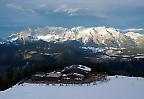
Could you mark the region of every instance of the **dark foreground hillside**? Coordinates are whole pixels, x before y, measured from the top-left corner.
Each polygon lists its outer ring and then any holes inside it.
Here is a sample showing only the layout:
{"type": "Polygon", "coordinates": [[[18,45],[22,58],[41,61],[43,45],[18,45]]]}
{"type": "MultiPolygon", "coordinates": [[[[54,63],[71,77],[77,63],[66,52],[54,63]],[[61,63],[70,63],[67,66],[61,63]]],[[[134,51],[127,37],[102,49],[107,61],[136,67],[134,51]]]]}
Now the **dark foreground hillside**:
{"type": "Polygon", "coordinates": [[[130,57],[130,58],[126,60],[122,60],[122,58],[120,57],[105,59],[99,57],[105,54],[101,53],[93,53],[93,52],[89,50],[83,49],[81,44],[75,41],[71,41],[62,43],[57,43],[40,41],[37,41],[33,42],[28,42],[25,44],[19,43],[21,44],[14,44],[0,45],[0,90],[4,90],[14,85],[20,81],[28,78],[32,75],[38,72],[48,72],[52,71],[61,70],[67,66],[69,66],[75,64],[79,64],[87,66],[91,68],[93,72],[106,73],[109,75],[118,75],[137,76],[144,77],[144,59],[135,59],[130,57]]]}

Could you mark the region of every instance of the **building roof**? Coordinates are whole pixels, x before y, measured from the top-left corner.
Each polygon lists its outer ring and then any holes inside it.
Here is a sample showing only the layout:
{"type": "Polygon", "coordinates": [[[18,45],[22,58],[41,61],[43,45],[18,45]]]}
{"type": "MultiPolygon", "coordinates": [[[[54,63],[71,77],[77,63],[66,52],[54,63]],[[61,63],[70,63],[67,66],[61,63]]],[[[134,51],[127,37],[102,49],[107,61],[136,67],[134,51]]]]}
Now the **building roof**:
{"type": "Polygon", "coordinates": [[[32,76],[39,77],[45,77],[45,73],[38,73],[32,76]]]}
{"type": "Polygon", "coordinates": [[[92,69],[86,66],[80,65],[79,64],[77,68],[87,71],[89,71],[90,73],[91,70],[92,69]]]}
{"type": "Polygon", "coordinates": [[[78,65],[72,65],[67,67],[66,67],[61,71],[63,72],[75,70],[78,71],[82,71],[80,72],[84,71],[82,72],[87,72],[87,73],[91,71],[91,68],[87,67],[88,66],[78,65]]]}
{"type": "Polygon", "coordinates": [[[72,75],[82,77],[84,77],[84,75],[77,73],[70,73],[68,74],[64,74],[62,75],[63,77],[72,75]]]}
{"type": "Polygon", "coordinates": [[[59,72],[50,72],[52,73],[47,73],[47,76],[45,77],[60,77],[62,74],[59,72]]]}

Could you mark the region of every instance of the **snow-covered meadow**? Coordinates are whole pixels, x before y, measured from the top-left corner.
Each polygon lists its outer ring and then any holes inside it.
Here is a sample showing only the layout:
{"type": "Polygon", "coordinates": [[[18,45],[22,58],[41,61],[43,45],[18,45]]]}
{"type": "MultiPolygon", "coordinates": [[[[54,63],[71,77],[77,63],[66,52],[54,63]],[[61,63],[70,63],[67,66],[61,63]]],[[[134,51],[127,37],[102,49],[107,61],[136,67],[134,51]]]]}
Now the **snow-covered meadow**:
{"type": "Polygon", "coordinates": [[[39,84],[31,84],[25,83],[22,85],[15,85],[15,86],[4,91],[0,92],[0,99],[144,99],[144,78],[139,77],[135,77],[117,76],[119,77],[113,76],[114,77],[110,76],[107,78],[110,79],[108,82],[97,82],[96,86],[92,84],[88,85],[87,84],[81,85],[65,85],[61,86],[59,85],[51,86],[53,85],[39,84]]]}

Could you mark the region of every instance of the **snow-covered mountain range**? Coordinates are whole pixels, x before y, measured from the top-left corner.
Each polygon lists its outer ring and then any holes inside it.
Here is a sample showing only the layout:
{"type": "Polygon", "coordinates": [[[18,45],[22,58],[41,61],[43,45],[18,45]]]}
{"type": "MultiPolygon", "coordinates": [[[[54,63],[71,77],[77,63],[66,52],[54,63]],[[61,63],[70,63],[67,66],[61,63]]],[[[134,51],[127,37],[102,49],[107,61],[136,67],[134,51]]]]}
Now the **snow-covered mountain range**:
{"type": "MultiPolygon", "coordinates": [[[[131,31],[125,32],[119,31],[118,29],[103,27],[92,27],[88,28],[84,27],[76,27],[69,29],[70,28],[54,27],[43,27],[45,28],[30,29],[30,28],[22,32],[10,35],[7,39],[0,42],[0,56],[1,62],[5,64],[6,62],[10,63],[11,60],[11,64],[15,62],[16,64],[19,59],[21,65],[21,61],[30,61],[30,64],[40,64],[40,63],[45,65],[50,64],[89,64],[98,63],[103,65],[110,66],[114,67],[117,66],[117,68],[124,68],[128,66],[133,66],[132,70],[138,69],[141,70],[141,66],[144,66],[143,64],[144,58],[144,34],[131,31]],[[133,67],[135,66],[140,66],[138,67],[133,67]]],[[[131,70],[131,67],[127,67],[130,68],[131,70]]]]}
{"type": "MultiPolygon", "coordinates": [[[[15,34],[11,34],[13,35],[9,36],[7,41],[13,42],[18,41],[36,40],[42,40],[48,42],[63,42],[73,40],[77,41],[81,43],[85,46],[96,47],[108,47],[123,48],[139,46],[141,47],[143,45],[144,41],[144,35],[139,33],[132,32],[132,31],[124,33],[120,33],[117,29],[111,28],[107,28],[103,26],[104,27],[92,27],[88,28],[84,27],[75,27],[70,29],[61,27],[52,27],[38,28],[33,30],[29,28],[28,30],[15,34]]],[[[2,42],[1,43],[2,45],[2,42]]]]}

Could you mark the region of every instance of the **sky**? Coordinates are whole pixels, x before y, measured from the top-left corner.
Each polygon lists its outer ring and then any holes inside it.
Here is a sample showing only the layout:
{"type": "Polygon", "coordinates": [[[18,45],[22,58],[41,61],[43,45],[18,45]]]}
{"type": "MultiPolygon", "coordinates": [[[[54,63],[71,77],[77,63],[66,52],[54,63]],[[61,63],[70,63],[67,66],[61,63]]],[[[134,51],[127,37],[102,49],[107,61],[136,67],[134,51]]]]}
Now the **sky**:
{"type": "Polygon", "coordinates": [[[84,26],[88,27],[97,26],[104,26],[118,28],[126,29],[129,28],[143,28],[144,26],[144,0],[0,0],[0,34],[2,35],[6,35],[4,34],[19,31],[28,27],[34,27],[32,28],[47,26],[58,26],[65,27],[69,28],[77,26],[84,26]]]}

